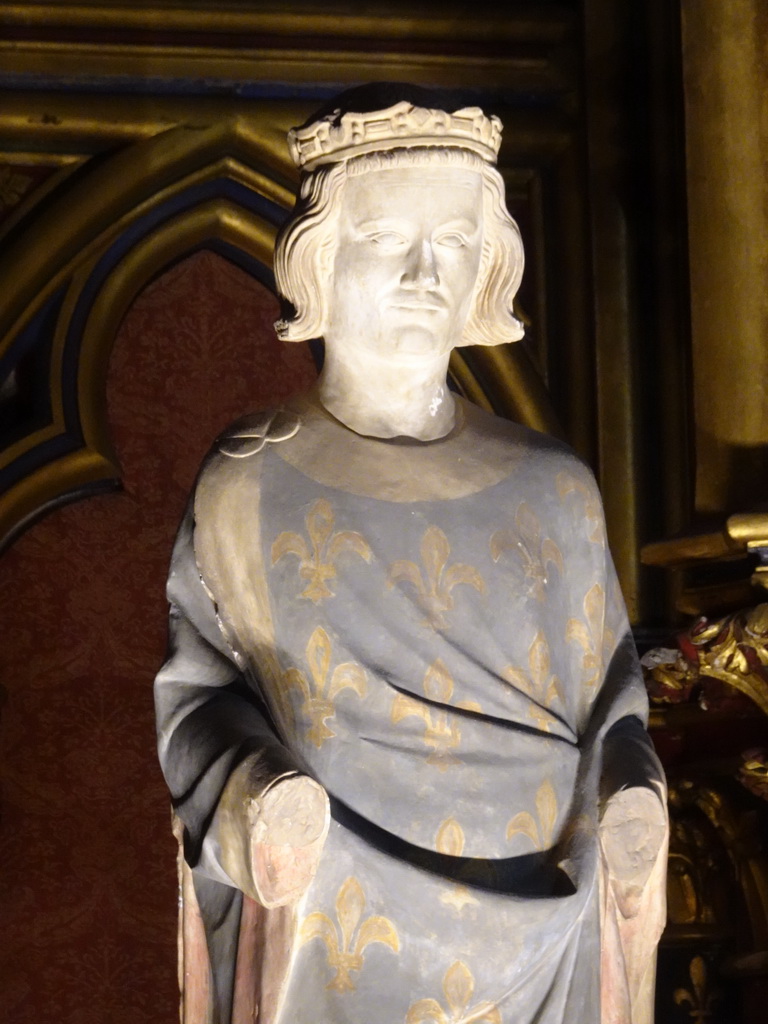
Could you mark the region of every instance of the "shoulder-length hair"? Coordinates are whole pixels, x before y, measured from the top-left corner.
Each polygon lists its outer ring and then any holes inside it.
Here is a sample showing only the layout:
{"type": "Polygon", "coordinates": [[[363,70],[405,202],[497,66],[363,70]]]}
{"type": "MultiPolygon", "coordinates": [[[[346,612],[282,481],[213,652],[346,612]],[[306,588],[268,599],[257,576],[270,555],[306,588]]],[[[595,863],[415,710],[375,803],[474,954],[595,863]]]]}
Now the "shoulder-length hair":
{"type": "Polygon", "coordinates": [[[524,267],[523,249],[518,226],[506,210],[503,179],[497,170],[470,151],[454,147],[420,147],[412,149],[401,148],[354,158],[345,162],[322,166],[303,177],[294,212],[278,234],[275,252],[275,274],[277,287],[284,304],[284,318],[276,322],[275,327],[280,340],[300,341],[323,337],[328,322],[329,282],[333,273],[343,186],[347,178],[373,170],[409,166],[464,166],[478,171],[482,177],[483,213],[483,241],[480,265],[471,307],[459,345],[495,345],[520,340],[525,330],[512,311],[514,297],[519,287],[524,267]]]}

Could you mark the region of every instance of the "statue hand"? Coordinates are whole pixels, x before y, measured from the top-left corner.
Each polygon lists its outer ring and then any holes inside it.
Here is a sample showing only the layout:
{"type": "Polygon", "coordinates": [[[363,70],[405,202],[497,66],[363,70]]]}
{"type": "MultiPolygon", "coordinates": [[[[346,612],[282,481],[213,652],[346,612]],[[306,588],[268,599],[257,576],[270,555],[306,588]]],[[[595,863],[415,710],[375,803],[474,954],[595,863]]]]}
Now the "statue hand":
{"type": "Polygon", "coordinates": [[[319,784],[307,776],[297,775],[280,780],[261,797],[251,801],[248,810],[251,868],[261,903],[266,906],[280,906],[294,901],[302,895],[314,877],[327,833],[330,817],[328,795],[319,784]]]}
{"type": "Polygon", "coordinates": [[[604,808],[599,828],[600,842],[609,880],[623,918],[632,918],[638,913],[645,886],[664,842],[667,829],[666,814],[660,798],[653,790],[643,787],[632,787],[615,793],[609,798],[604,808]]]}
{"type": "Polygon", "coordinates": [[[234,884],[250,897],[268,908],[285,905],[297,900],[308,887],[316,871],[330,822],[330,808],[327,793],[320,784],[305,775],[295,774],[284,776],[264,790],[253,765],[245,763],[233,775],[224,792],[218,813],[220,820],[219,835],[222,865],[234,884]]]}

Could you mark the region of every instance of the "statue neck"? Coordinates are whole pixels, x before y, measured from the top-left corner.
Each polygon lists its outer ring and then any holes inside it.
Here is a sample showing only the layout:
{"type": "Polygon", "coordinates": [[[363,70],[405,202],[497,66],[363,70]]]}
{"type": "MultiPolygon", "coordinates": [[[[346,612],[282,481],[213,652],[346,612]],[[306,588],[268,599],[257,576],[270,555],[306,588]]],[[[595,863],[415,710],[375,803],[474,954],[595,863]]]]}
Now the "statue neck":
{"type": "Polygon", "coordinates": [[[334,417],[358,434],[382,438],[405,436],[425,441],[435,440],[448,434],[455,427],[456,405],[446,383],[449,353],[429,357],[385,358],[358,348],[345,349],[341,358],[332,345],[327,345],[324,366],[319,380],[318,391],[321,403],[334,417]]]}

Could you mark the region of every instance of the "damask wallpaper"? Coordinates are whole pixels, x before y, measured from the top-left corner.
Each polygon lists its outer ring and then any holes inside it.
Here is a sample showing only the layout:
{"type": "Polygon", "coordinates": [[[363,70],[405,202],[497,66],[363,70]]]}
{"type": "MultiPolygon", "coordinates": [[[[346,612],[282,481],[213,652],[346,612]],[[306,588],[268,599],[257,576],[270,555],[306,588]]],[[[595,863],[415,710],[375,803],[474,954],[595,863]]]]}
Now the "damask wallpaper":
{"type": "Polygon", "coordinates": [[[317,371],[306,347],[278,343],[271,326],[278,312],[276,299],[250,276],[213,253],[201,250],[151,283],[133,304],[118,333],[110,366],[108,397],[111,428],[123,471],[123,491],[62,507],[30,529],[5,556],[0,566],[0,616],[5,628],[0,650],[0,681],[5,699],[0,712],[0,986],[4,1018],[17,1024],[170,1024],[177,1019],[175,851],[167,793],[155,757],[152,680],[164,654],[166,609],[164,583],[174,533],[200,461],[212,439],[231,420],[246,411],[267,406],[311,384],[317,371]]]}

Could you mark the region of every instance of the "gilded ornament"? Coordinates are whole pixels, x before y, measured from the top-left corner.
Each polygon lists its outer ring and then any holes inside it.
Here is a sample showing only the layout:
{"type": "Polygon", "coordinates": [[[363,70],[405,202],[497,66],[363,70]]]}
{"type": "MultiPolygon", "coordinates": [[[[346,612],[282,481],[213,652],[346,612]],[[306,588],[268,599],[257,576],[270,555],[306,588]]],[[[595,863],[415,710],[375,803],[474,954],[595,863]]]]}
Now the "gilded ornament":
{"type": "Polygon", "coordinates": [[[304,700],[301,709],[311,722],[305,736],[318,748],[328,739],[336,735],[326,723],[336,715],[334,699],[342,689],[351,688],[361,699],[365,696],[367,689],[366,673],[361,666],[353,662],[346,662],[337,666],[330,675],[332,647],[328,633],[321,627],[317,627],[311,635],[306,648],[306,656],[311,675],[310,679],[294,666],[283,673],[282,680],[285,689],[296,688],[302,693],[304,700]]]}
{"type": "Polygon", "coordinates": [[[335,974],[326,987],[341,993],[354,991],[356,986],[350,975],[351,971],[359,972],[363,966],[365,949],[373,943],[380,943],[387,946],[397,954],[400,950],[399,936],[393,923],[386,917],[375,915],[362,920],[366,902],[365,895],[359,882],[353,875],[345,880],[338,893],[335,903],[337,925],[324,913],[317,911],[309,915],[301,924],[299,936],[302,945],[319,937],[327,949],[327,959],[330,966],[335,969],[335,974]]]}
{"type": "Polygon", "coordinates": [[[763,799],[768,800],[768,750],[764,748],[753,748],[742,753],[741,758],[742,762],[738,770],[738,777],[742,784],[753,793],[763,799]]]}
{"type": "Polygon", "coordinates": [[[489,1001],[483,1001],[470,1006],[474,991],[475,983],[474,976],[466,964],[461,961],[455,961],[445,973],[442,986],[445,1005],[441,1005],[435,998],[426,998],[418,1001],[409,1008],[405,1024],[503,1024],[501,1015],[497,1006],[489,1001]]]}
{"type": "Polygon", "coordinates": [[[295,555],[299,560],[299,576],[307,581],[307,585],[300,595],[316,604],[334,595],[327,582],[337,577],[335,562],[344,553],[351,552],[369,563],[372,557],[371,548],[359,532],[348,530],[334,532],[335,517],[330,503],[325,499],[320,499],[312,505],[305,519],[310,545],[303,536],[294,532],[281,532],[272,545],[271,556],[273,566],[285,555],[295,555]]]}
{"type": "Polygon", "coordinates": [[[600,679],[603,661],[603,653],[608,651],[613,644],[614,638],[610,631],[604,629],[605,594],[600,584],[595,584],[586,594],[583,603],[585,620],[574,618],[569,619],[566,625],[566,642],[577,642],[583,651],[582,667],[584,675],[583,684],[587,687],[595,687],[600,679]],[[599,640],[602,636],[602,650],[599,640]]]}
{"type": "Polygon", "coordinates": [[[556,482],[558,496],[562,502],[569,495],[574,493],[584,499],[584,516],[590,526],[589,541],[604,545],[603,519],[601,505],[597,494],[586,486],[583,482],[567,472],[561,472],[557,475],[556,482]]]}
{"type": "Polygon", "coordinates": [[[556,703],[562,704],[564,700],[562,685],[558,677],[550,672],[551,664],[549,645],[546,636],[542,631],[538,631],[529,648],[529,673],[510,665],[505,669],[503,674],[506,679],[535,702],[528,713],[541,730],[549,733],[555,718],[546,710],[556,703]]]}
{"type": "Polygon", "coordinates": [[[558,546],[550,537],[541,537],[541,526],[538,518],[527,502],[522,502],[518,508],[515,518],[515,529],[503,529],[495,532],[490,538],[490,551],[494,562],[498,562],[505,552],[510,551],[517,556],[522,563],[524,573],[531,595],[539,602],[544,601],[546,596],[545,588],[548,582],[547,567],[550,563],[562,575],[564,569],[563,558],[558,546]]]}
{"type": "Polygon", "coordinates": [[[550,779],[545,779],[539,788],[535,798],[537,818],[527,811],[518,812],[508,823],[506,834],[507,840],[511,840],[516,834],[523,834],[531,841],[535,849],[540,851],[548,849],[553,845],[554,835],[558,809],[556,795],[550,779]]]}
{"type": "MultiPolygon", "coordinates": [[[[463,830],[457,820],[449,817],[443,821],[438,830],[435,841],[435,848],[439,853],[455,857],[461,857],[464,851],[465,839],[463,830]]],[[[441,894],[440,901],[452,907],[460,914],[466,905],[477,904],[478,900],[471,894],[465,885],[457,885],[441,894]]]]}
{"type": "Polygon", "coordinates": [[[712,1007],[719,994],[709,990],[705,960],[700,956],[696,956],[692,960],[689,967],[689,975],[691,983],[691,989],[679,988],[674,991],[673,996],[676,1005],[680,1006],[687,1003],[690,1007],[689,1014],[693,1024],[705,1024],[712,1017],[712,1007]]]}
{"type": "Polygon", "coordinates": [[[651,699],[658,704],[684,703],[697,695],[700,706],[705,710],[728,700],[728,696],[719,694],[707,681],[717,680],[744,695],[768,716],[768,604],[760,604],[752,608],[744,609],[713,622],[702,616],[686,631],[677,636],[677,648],[657,648],[647,653],[642,660],[651,699]]]}
{"type": "MultiPolygon", "coordinates": [[[[423,743],[433,749],[426,760],[443,772],[453,765],[461,764],[460,760],[451,752],[459,746],[461,738],[460,728],[455,716],[451,716],[447,710],[438,710],[437,705],[447,705],[453,693],[454,681],[450,672],[442,660],[438,658],[427,669],[423,682],[424,693],[431,703],[425,703],[401,693],[396,696],[391,711],[391,721],[396,725],[408,716],[420,717],[424,723],[423,743]]],[[[465,710],[481,713],[482,709],[478,703],[473,701],[461,701],[452,706],[465,710]]]]}
{"type": "Polygon", "coordinates": [[[447,629],[449,624],[444,614],[454,608],[454,600],[451,591],[460,584],[471,586],[480,594],[486,593],[486,585],[480,573],[472,566],[461,563],[448,564],[451,549],[445,533],[438,526],[429,526],[422,538],[420,552],[424,573],[412,560],[398,560],[391,565],[386,587],[391,588],[397,584],[409,584],[415,592],[416,602],[425,615],[423,624],[437,630],[447,629]]]}

